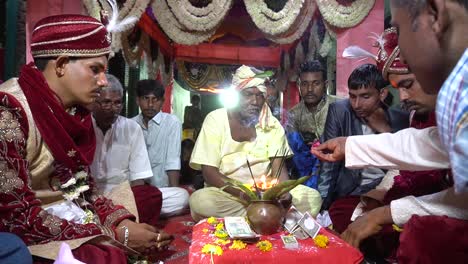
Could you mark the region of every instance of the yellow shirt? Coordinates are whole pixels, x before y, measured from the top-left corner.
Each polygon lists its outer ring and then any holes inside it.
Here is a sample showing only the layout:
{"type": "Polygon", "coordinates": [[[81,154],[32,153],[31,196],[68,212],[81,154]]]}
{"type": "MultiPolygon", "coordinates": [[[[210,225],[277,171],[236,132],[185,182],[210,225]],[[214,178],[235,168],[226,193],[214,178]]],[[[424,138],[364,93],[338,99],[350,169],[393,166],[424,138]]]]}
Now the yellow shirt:
{"type": "Polygon", "coordinates": [[[207,165],[217,167],[221,173],[228,177],[238,180],[245,183],[251,183],[252,181],[246,160],[248,159],[254,176],[257,179],[264,175],[271,158],[285,154],[290,157],[292,154],[285,136],[284,130],[278,120],[272,116],[270,121],[272,125],[271,129],[265,130],[261,129],[257,124],[256,129],[256,137],[253,141],[238,142],[233,140],[231,136],[227,110],[224,108],[210,112],[205,119],[200,133],[197,139],[190,161],[190,165],[193,169],[200,170],[202,165],[207,165]]]}

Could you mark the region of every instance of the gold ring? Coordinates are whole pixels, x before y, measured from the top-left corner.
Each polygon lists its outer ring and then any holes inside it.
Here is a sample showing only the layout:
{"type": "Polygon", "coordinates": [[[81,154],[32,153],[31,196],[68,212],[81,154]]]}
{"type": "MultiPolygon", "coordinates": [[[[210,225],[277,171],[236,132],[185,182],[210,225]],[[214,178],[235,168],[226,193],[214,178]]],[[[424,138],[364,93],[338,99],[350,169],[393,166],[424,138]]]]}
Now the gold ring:
{"type": "Polygon", "coordinates": [[[159,243],[160,239],[161,235],[162,234],[158,233],[157,240],[159,243]]]}

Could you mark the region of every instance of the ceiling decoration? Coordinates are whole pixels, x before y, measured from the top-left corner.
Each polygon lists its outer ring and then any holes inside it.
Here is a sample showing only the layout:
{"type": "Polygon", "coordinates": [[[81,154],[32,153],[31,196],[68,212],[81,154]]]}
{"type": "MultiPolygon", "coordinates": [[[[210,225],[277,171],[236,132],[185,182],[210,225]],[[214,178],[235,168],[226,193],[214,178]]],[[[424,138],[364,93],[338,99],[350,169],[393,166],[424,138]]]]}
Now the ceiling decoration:
{"type": "Polygon", "coordinates": [[[185,83],[187,83],[190,87],[194,89],[198,89],[203,87],[207,85],[208,78],[212,75],[213,70],[216,68],[209,64],[193,63],[181,61],[177,61],[178,76],[183,79],[185,83]]]}
{"type": "Polygon", "coordinates": [[[288,0],[285,4],[282,9],[277,12],[273,11],[267,4],[266,1],[252,0],[244,0],[245,5],[247,10],[256,26],[263,32],[270,35],[275,36],[284,33],[289,30],[298,17],[303,6],[304,0],[288,0]]]}
{"type": "Polygon", "coordinates": [[[315,12],[316,8],[315,2],[312,0],[303,0],[304,3],[300,11],[300,14],[286,32],[276,35],[272,36],[268,36],[268,39],[280,44],[288,44],[292,43],[298,39],[302,36],[309,25],[315,12]]]}
{"type": "MultiPolygon", "coordinates": [[[[152,7],[156,20],[168,37],[178,44],[189,45],[196,45],[208,40],[214,35],[233,5],[234,0],[220,0],[204,1],[208,2],[205,6],[198,4],[196,7],[190,0],[154,0],[152,7]]],[[[275,8],[271,7],[273,0],[243,0],[246,9],[250,17],[258,29],[265,34],[265,37],[274,42],[281,44],[289,44],[299,39],[306,29],[310,22],[315,11],[316,7],[314,0],[284,0],[284,4],[277,11],[278,3],[275,8]]]]}
{"type": "Polygon", "coordinates": [[[169,0],[167,2],[178,22],[186,28],[191,31],[203,31],[203,32],[215,30],[222,21],[231,7],[232,5],[232,0],[213,0],[205,7],[197,7],[192,5],[189,0],[169,0]]]}
{"type": "Polygon", "coordinates": [[[232,0],[214,0],[204,7],[197,7],[187,0],[155,0],[152,5],[152,9],[158,23],[166,34],[176,43],[188,45],[195,45],[207,40],[215,33],[217,28],[223,20],[232,5],[232,0]]]}
{"type": "MultiPolygon", "coordinates": [[[[240,65],[224,65],[214,64],[196,63],[178,60],[176,63],[177,66],[174,75],[175,80],[184,88],[202,92],[218,93],[230,85],[232,80],[232,76],[240,65]]],[[[266,67],[258,67],[262,70],[273,70],[272,68],[266,67]]]]}
{"type": "Polygon", "coordinates": [[[330,25],[340,28],[348,28],[353,27],[357,25],[364,20],[372,9],[375,3],[375,0],[364,0],[346,1],[347,3],[341,4],[338,0],[316,0],[317,4],[319,8],[320,12],[324,18],[330,25]]]}
{"type": "MultiPolygon", "coordinates": [[[[150,1],[151,0],[126,0],[123,5],[118,12],[117,21],[133,21],[122,26],[121,24],[122,28],[117,32],[113,32],[112,37],[112,52],[117,52],[122,49],[122,45],[121,41],[122,35],[125,35],[125,31],[128,31],[133,29],[144,12],[150,1]],[[130,18],[135,18],[131,20],[130,18]]],[[[113,12],[109,1],[116,5],[117,5],[116,0],[83,0],[83,3],[87,11],[90,15],[100,19],[102,15],[100,10],[104,10],[108,16],[112,16],[113,12]]]]}

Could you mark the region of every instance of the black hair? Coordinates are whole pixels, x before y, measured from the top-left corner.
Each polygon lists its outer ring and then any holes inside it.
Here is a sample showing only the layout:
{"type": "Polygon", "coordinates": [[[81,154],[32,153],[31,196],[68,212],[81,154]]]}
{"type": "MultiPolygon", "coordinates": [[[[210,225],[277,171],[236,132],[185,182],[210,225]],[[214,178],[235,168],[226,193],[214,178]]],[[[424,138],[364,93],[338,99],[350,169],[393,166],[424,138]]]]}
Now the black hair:
{"type": "MultiPolygon", "coordinates": [[[[55,60],[58,58],[56,57],[47,57],[45,58],[35,58],[34,61],[35,66],[42,72],[45,70],[48,64],[51,60],[55,60]]],[[[74,57],[69,57],[70,62],[74,62],[80,58],[74,57]]]]}
{"type": "Polygon", "coordinates": [[[195,144],[195,142],[191,139],[187,139],[189,138],[185,139],[181,142],[181,149],[188,149],[192,150],[194,148],[195,144]]]}
{"type": "Polygon", "coordinates": [[[154,94],[157,99],[162,99],[164,96],[165,90],[161,82],[160,82],[156,80],[148,79],[146,80],[141,80],[137,83],[136,90],[137,97],[142,97],[150,94],[154,94]]]}
{"type": "Polygon", "coordinates": [[[195,101],[196,99],[199,103],[200,101],[200,96],[195,94],[195,96],[194,94],[191,98],[191,102],[195,101]]]}
{"type": "Polygon", "coordinates": [[[353,70],[353,71],[348,79],[348,88],[352,90],[363,88],[375,87],[379,91],[387,86],[388,82],[384,80],[384,79],[381,73],[378,69],[376,65],[372,64],[363,64],[353,70]]]}
{"type": "Polygon", "coordinates": [[[34,61],[35,66],[41,71],[41,72],[45,70],[46,67],[50,60],[52,60],[52,58],[38,58],[34,59],[34,61]]]}
{"type": "Polygon", "coordinates": [[[389,92],[386,97],[383,101],[384,104],[388,106],[391,106],[393,103],[394,98],[393,94],[389,92]]]}
{"type": "Polygon", "coordinates": [[[307,61],[300,65],[300,74],[308,72],[321,72],[324,82],[327,78],[327,76],[326,71],[322,64],[317,60],[310,60],[312,61],[307,61]]]}

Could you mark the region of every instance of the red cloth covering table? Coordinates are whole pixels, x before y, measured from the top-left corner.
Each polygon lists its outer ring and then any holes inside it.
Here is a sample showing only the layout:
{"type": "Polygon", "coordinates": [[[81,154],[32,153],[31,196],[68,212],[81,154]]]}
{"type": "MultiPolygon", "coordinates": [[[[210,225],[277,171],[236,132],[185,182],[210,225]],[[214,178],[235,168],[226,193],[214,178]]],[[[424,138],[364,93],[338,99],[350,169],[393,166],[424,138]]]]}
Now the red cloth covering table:
{"type": "MultiPolygon", "coordinates": [[[[314,263],[312,264],[325,263],[330,264],[361,263],[363,259],[362,254],[356,249],[352,247],[339,238],[328,231],[322,228],[319,234],[325,235],[330,239],[327,248],[318,248],[314,243],[313,239],[298,240],[299,248],[293,250],[289,249],[285,249],[280,236],[287,233],[283,232],[268,236],[262,236],[260,240],[267,240],[271,242],[274,247],[268,252],[263,252],[258,249],[255,244],[249,244],[245,249],[239,250],[233,250],[229,249],[230,244],[220,246],[223,250],[222,256],[213,255],[213,262],[222,264],[237,263],[253,263],[257,264],[266,263],[314,263]]],[[[194,226],[189,256],[189,263],[196,264],[211,263],[211,255],[205,254],[201,252],[204,245],[209,244],[215,245],[217,238],[213,235],[213,231],[204,233],[203,229],[209,229],[210,225],[204,220],[194,226]]]]}

